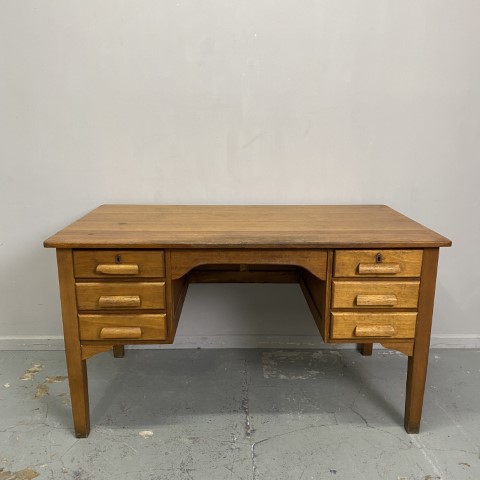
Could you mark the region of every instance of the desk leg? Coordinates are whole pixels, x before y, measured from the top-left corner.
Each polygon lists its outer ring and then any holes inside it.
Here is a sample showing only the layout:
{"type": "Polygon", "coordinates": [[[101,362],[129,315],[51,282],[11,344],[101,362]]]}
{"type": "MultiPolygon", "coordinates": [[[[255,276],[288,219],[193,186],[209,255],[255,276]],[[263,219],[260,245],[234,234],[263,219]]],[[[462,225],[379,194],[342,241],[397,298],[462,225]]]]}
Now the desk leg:
{"type": "Polygon", "coordinates": [[[357,348],[359,352],[360,352],[362,356],[371,356],[373,352],[373,343],[363,343],[361,344],[357,344],[357,348]]]}
{"type": "Polygon", "coordinates": [[[81,438],[87,437],[90,430],[89,405],[86,361],[82,360],[82,356],[78,325],[75,285],[72,250],[68,249],[57,249],[57,262],[59,277],[59,281],[63,323],[66,358],[75,433],[76,437],[81,438]]]}
{"type": "Polygon", "coordinates": [[[404,426],[407,433],[419,433],[420,427],[424,394],[426,380],[428,361],[433,310],[438,257],[438,248],[428,248],[424,249],[419,298],[417,322],[413,355],[408,357],[408,368],[406,390],[406,396],[404,426]]]}
{"type": "Polygon", "coordinates": [[[123,358],[125,354],[125,352],[124,345],[113,345],[113,352],[114,358],[123,358]]]}
{"type": "Polygon", "coordinates": [[[90,430],[89,405],[87,371],[86,364],[86,360],[78,360],[75,356],[66,352],[67,362],[67,366],[69,383],[75,434],[76,438],[84,438],[88,437],[90,430]]]}

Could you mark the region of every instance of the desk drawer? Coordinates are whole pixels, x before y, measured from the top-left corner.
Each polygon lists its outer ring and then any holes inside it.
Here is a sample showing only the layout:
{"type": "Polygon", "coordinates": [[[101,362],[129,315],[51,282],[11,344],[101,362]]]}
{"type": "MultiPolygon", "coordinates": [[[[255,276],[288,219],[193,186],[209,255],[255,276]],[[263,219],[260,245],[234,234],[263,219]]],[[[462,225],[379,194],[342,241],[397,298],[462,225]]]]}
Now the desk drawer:
{"type": "Polygon", "coordinates": [[[337,250],[335,253],[335,259],[334,276],[339,277],[419,277],[421,273],[423,250],[337,250]]]}
{"type": "Polygon", "coordinates": [[[331,339],[360,339],[369,338],[376,339],[380,338],[387,339],[409,339],[414,338],[415,334],[416,321],[417,313],[413,312],[377,313],[337,312],[332,312],[331,321],[331,339]]]}
{"type": "Polygon", "coordinates": [[[76,284],[77,301],[79,310],[134,309],[138,310],[145,309],[165,309],[165,282],[113,282],[91,283],[83,282],[76,284]]]}
{"type": "Polygon", "coordinates": [[[81,340],[165,340],[167,336],[166,318],[166,314],[143,314],[121,315],[99,315],[79,314],[80,336],[81,340]]]}
{"type": "Polygon", "coordinates": [[[333,280],[332,299],[332,308],[417,308],[420,281],[345,281],[333,280]]]}
{"type": "Polygon", "coordinates": [[[74,250],[73,255],[75,278],[161,278],[165,276],[164,255],[163,251],[123,250],[74,250]]]}

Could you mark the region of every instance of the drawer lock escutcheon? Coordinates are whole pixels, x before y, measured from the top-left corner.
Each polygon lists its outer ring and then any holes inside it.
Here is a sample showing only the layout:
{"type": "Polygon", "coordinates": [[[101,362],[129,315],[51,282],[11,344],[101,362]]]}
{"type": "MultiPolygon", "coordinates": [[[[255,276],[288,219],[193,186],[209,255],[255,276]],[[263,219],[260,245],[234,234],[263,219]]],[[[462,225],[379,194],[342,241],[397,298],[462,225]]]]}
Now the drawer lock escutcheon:
{"type": "Polygon", "coordinates": [[[359,274],[366,274],[364,275],[373,274],[396,274],[400,273],[401,269],[399,264],[395,263],[383,263],[383,256],[380,252],[375,255],[375,263],[371,264],[363,263],[358,264],[358,270],[359,274]]]}

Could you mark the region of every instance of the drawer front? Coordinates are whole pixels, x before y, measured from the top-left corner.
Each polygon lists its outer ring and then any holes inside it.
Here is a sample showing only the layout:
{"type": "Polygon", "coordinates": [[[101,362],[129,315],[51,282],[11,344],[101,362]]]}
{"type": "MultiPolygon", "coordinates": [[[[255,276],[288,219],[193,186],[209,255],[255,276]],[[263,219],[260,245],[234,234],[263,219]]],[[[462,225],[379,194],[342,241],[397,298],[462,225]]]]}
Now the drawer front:
{"type": "Polygon", "coordinates": [[[415,330],[417,313],[413,312],[377,313],[337,312],[332,312],[331,323],[331,339],[352,339],[356,340],[368,338],[375,339],[412,339],[415,335],[415,330]]]}
{"type": "Polygon", "coordinates": [[[165,276],[164,253],[162,251],[112,250],[75,250],[73,254],[75,278],[161,278],[165,276]]]}
{"type": "Polygon", "coordinates": [[[121,282],[85,283],[76,283],[77,302],[79,310],[134,309],[165,309],[165,282],[121,282]]]}
{"type": "Polygon", "coordinates": [[[339,277],[419,277],[421,273],[423,250],[337,250],[335,253],[335,259],[334,276],[339,277]]]}
{"type": "Polygon", "coordinates": [[[376,281],[372,282],[350,281],[343,281],[333,280],[332,297],[332,308],[417,308],[420,281],[376,281]]]}
{"type": "Polygon", "coordinates": [[[83,340],[165,340],[167,335],[166,318],[166,314],[143,314],[121,315],[101,315],[79,314],[80,338],[83,340]]]}

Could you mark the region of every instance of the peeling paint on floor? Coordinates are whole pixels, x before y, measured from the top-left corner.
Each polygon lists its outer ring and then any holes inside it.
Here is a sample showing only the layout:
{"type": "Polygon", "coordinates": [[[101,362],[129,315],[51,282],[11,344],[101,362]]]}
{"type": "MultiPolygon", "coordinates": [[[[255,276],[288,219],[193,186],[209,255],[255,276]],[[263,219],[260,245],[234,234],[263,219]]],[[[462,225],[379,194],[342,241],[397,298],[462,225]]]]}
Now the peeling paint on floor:
{"type": "Polygon", "coordinates": [[[33,379],[44,367],[44,365],[38,364],[33,364],[30,368],[26,370],[24,374],[19,379],[25,381],[29,380],[33,380],[33,379]]]}
{"type": "Polygon", "coordinates": [[[372,357],[363,357],[355,351],[269,350],[228,349],[218,350],[186,350],[128,350],[126,361],[119,362],[109,355],[97,355],[88,363],[92,429],[88,439],[75,439],[73,432],[68,390],[64,352],[0,352],[2,369],[0,431],[0,473],[9,472],[9,480],[22,480],[22,468],[26,466],[40,474],[38,479],[91,480],[150,480],[162,478],[193,480],[276,480],[280,479],[387,480],[478,480],[480,476],[480,407],[477,400],[480,389],[480,375],[467,375],[478,369],[478,355],[464,351],[442,351],[440,360],[430,362],[428,388],[426,392],[422,429],[420,435],[409,435],[402,429],[407,359],[399,355],[386,355],[374,350],[372,357]],[[2,391],[2,384],[19,377],[18,365],[28,365],[45,363],[44,371],[32,382],[11,381],[12,388],[2,391]],[[49,388],[49,394],[32,399],[38,385],[42,394],[49,388]]]}
{"type": "Polygon", "coordinates": [[[60,383],[67,379],[67,376],[47,376],[45,380],[45,382],[50,384],[53,383],[60,383]]]}
{"type": "Polygon", "coordinates": [[[317,351],[276,350],[264,352],[262,356],[263,372],[266,379],[272,378],[286,380],[305,380],[324,375],[326,365],[330,366],[336,363],[341,357],[339,353],[335,351],[335,355],[331,355],[328,351],[317,351]]]}
{"type": "Polygon", "coordinates": [[[43,383],[39,385],[36,388],[34,396],[35,399],[41,398],[47,395],[49,395],[49,388],[47,384],[43,383]]]}
{"type": "Polygon", "coordinates": [[[0,471],[0,480],[30,480],[39,476],[39,473],[29,468],[27,468],[16,472],[6,471],[0,471]]]}
{"type": "Polygon", "coordinates": [[[47,395],[49,395],[49,384],[56,383],[60,383],[64,381],[67,377],[65,376],[47,376],[44,381],[36,387],[36,390],[33,398],[36,399],[41,398],[47,395]]]}

